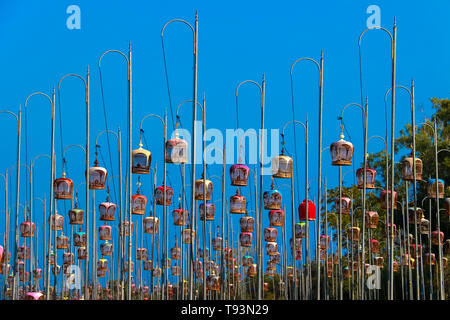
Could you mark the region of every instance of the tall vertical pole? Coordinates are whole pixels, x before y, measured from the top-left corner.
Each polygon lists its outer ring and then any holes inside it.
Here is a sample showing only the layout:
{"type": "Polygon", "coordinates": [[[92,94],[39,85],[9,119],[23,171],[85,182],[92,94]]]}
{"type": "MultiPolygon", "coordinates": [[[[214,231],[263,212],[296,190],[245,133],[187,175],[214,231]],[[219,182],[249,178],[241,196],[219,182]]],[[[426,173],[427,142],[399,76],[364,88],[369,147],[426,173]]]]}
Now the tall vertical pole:
{"type": "MultiPolygon", "coordinates": [[[[56,233],[56,226],[55,222],[56,214],[54,199],[54,186],[53,184],[55,176],[55,163],[54,140],[55,123],[54,119],[55,113],[55,89],[53,88],[52,102],[51,111],[51,167],[50,190],[50,217],[54,216],[53,225],[55,229],[55,235],[56,233]]],[[[49,273],[47,276],[48,278],[47,285],[50,286],[49,273]]],[[[55,241],[55,260],[56,260],[56,239],[55,241]]],[[[53,289],[56,296],[56,284],[53,289]]],[[[55,272],[56,270],[57,262],[55,261],[55,272]]],[[[51,235],[51,228],[48,229],[51,235]]],[[[48,274],[50,270],[48,266],[48,274]]],[[[47,288],[47,292],[49,292],[49,288],[47,288]]],[[[49,296],[46,297],[49,299],[49,296]]],[[[55,278],[56,280],[56,275],[55,278]]]]}
{"type": "MultiPolygon", "coordinates": [[[[311,286],[310,277],[311,268],[310,263],[310,246],[309,223],[309,206],[308,189],[309,185],[308,178],[308,147],[309,149],[308,142],[308,129],[309,123],[306,119],[305,134],[305,190],[306,212],[306,253],[306,280],[305,278],[306,283],[307,291],[306,289],[307,299],[310,300],[312,294],[311,290],[312,290],[311,286]]],[[[320,180],[319,183],[320,185],[320,180]]],[[[294,247],[295,249],[295,244],[294,247]]]]}
{"type": "MultiPolygon", "coordinates": [[[[8,268],[9,257],[9,218],[8,197],[8,170],[6,170],[5,175],[5,232],[4,236],[5,240],[5,248],[4,253],[5,251],[3,267],[4,273],[4,283],[2,293],[3,298],[6,300],[6,285],[9,272],[7,272],[8,268]]],[[[45,209],[44,212],[45,214],[45,209]]]]}
{"type": "Polygon", "coordinates": [[[128,149],[128,169],[127,167],[128,175],[128,207],[127,205],[128,212],[129,228],[128,251],[128,268],[127,299],[131,301],[131,273],[132,271],[131,266],[132,244],[132,214],[131,216],[132,208],[132,193],[131,189],[132,181],[132,64],[131,43],[129,44],[128,61],[128,104],[129,102],[128,111],[128,138],[129,142],[128,149]]]}
{"type": "Polygon", "coordinates": [[[97,258],[96,260],[97,252],[97,239],[96,220],[95,199],[95,190],[92,190],[92,223],[93,239],[92,252],[93,256],[92,263],[92,280],[93,278],[92,285],[92,300],[96,300],[97,298],[97,258]]]}
{"type": "Polygon", "coordinates": [[[263,166],[264,144],[265,141],[264,136],[264,123],[265,101],[265,74],[263,74],[262,86],[261,95],[261,120],[260,143],[260,185],[259,204],[259,208],[260,208],[258,213],[260,222],[258,226],[258,235],[257,240],[259,244],[258,257],[258,271],[257,275],[258,279],[258,284],[257,288],[258,292],[258,300],[263,300],[263,263],[262,240],[262,224],[263,198],[263,166]]]}
{"type": "Polygon", "coordinates": [[[119,243],[118,241],[119,247],[118,257],[117,276],[117,281],[119,287],[117,291],[117,299],[124,300],[123,289],[123,277],[122,273],[123,267],[122,262],[123,264],[123,234],[124,230],[122,230],[121,226],[123,219],[123,192],[122,169],[121,146],[121,131],[119,126],[118,128],[118,145],[119,167],[119,185],[120,199],[119,222],[119,243]]]}
{"type": "MultiPolygon", "coordinates": [[[[20,163],[20,159],[21,137],[21,109],[19,105],[18,119],[17,122],[18,127],[17,128],[17,161],[16,165],[17,169],[16,174],[16,206],[15,210],[16,216],[15,241],[14,264],[14,276],[17,277],[18,268],[17,265],[17,256],[16,258],[17,253],[19,238],[17,231],[18,222],[19,206],[19,195],[20,163]]],[[[13,299],[15,299],[15,286],[13,292],[13,299]]],[[[53,179],[50,184],[53,186],[53,179]]],[[[8,252],[5,253],[8,255],[8,252]]],[[[53,116],[52,119],[53,122],[53,116]]]]}
{"type": "MultiPolygon", "coordinates": [[[[293,283],[292,288],[293,300],[297,300],[298,298],[297,281],[297,273],[296,262],[297,256],[296,258],[297,251],[295,247],[295,192],[294,194],[295,189],[294,172],[292,172],[291,177],[291,202],[292,222],[291,220],[292,226],[292,243],[291,248],[293,264],[292,263],[293,271],[293,283]]],[[[285,251],[287,251],[287,247],[288,245],[286,242],[286,246],[285,251]]],[[[292,166],[292,170],[294,171],[294,166],[292,166]]],[[[295,173],[298,174],[300,173],[295,173]]]]}
{"type": "MultiPolygon", "coordinates": [[[[362,263],[364,270],[362,277],[364,279],[365,269],[365,226],[366,204],[366,200],[367,186],[366,188],[367,180],[367,143],[368,121],[368,99],[366,96],[366,102],[364,108],[364,123],[363,127],[364,141],[364,167],[363,184],[362,207],[362,263]]],[[[363,288],[362,292],[364,292],[364,280],[363,282],[363,288]]],[[[370,251],[369,254],[370,257],[370,251]]],[[[353,271],[353,265],[352,268],[353,271]]]]}
{"type": "MultiPolygon", "coordinates": [[[[322,179],[321,181],[322,161],[322,121],[323,99],[323,52],[321,52],[320,66],[319,75],[319,129],[318,162],[319,160],[318,167],[318,196],[317,229],[317,237],[320,237],[321,229],[320,231],[321,211],[321,187],[322,179]]],[[[316,253],[317,275],[317,281],[316,285],[317,291],[316,299],[319,300],[321,299],[320,283],[320,266],[321,262],[320,258],[319,241],[316,245],[316,253]]]]}
{"type": "MultiPolygon", "coordinates": [[[[395,123],[395,100],[396,84],[395,86],[396,78],[396,39],[397,29],[395,19],[394,20],[393,34],[392,43],[392,82],[391,86],[392,90],[392,95],[391,124],[391,182],[390,180],[391,188],[390,206],[391,224],[391,228],[393,228],[394,204],[394,199],[393,195],[394,189],[394,179],[395,169],[394,165],[395,161],[395,123]]],[[[392,301],[393,289],[392,278],[390,281],[389,293],[389,297],[392,301]]],[[[393,238],[391,234],[390,236],[391,246],[390,250],[391,250],[390,256],[394,255],[393,254],[393,238]]]]}
{"type": "Polygon", "coordinates": [[[439,196],[439,190],[438,159],[438,148],[437,125],[437,121],[435,118],[434,123],[434,137],[435,157],[436,184],[435,182],[436,190],[435,188],[436,195],[436,211],[437,225],[437,229],[439,233],[439,242],[438,246],[439,256],[439,284],[440,300],[445,300],[444,279],[443,271],[442,254],[443,254],[442,249],[442,242],[440,236],[440,219],[439,196]]]}
{"type": "Polygon", "coordinates": [[[225,246],[225,237],[224,233],[225,217],[225,184],[226,154],[226,148],[224,144],[223,148],[223,152],[222,177],[222,215],[221,234],[222,238],[220,255],[221,263],[220,277],[221,281],[220,295],[220,299],[223,300],[225,299],[225,280],[224,282],[225,275],[225,271],[224,273],[225,268],[224,263],[225,263],[224,254],[223,254],[225,246]]]}
{"type": "Polygon", "coordinates": [[[202,232],[203,254],[203,300],[206,300],[207,295],[206,292],[206,265],[207,261],[206,256],[206,241],[207,243],[206,234],[206,229],[207,207],[206,205],[207,203],[206,177],[206,165],[205,152],[206,146],[205,133],[206,129],[205,108],[206,108],[205,101],[205,95],[203,95],[202,122],[202,150],[203,180],[203,201],[204,207],[203,205],[204,213],[203,211],[204,217],[202,227],[202,232]]]}
{"type": "MultiPolygon", "coordinates": [[[[86,224],[89,217],[88,213],[89,209],[89,181],[90,177],[89,168],[90,137],[89,131],[90,123],[89,121],[90,117],[90,98],[89,94],[90,84],[90,78],[89,67],[87,67],[86,84],[85,90],[86,108],[86,132],[85,167],[86,167],[85,174],[85,188],[86,224]]],[[[85,270],[85,293],[86,299],[88,296],[88,281],[89,277],[87,260],[86,259],[85,270]]],[[[88,234],[88,230],[86,230],[86,237],[88,234]]],[[[89,246],[87,244],[86,248],[89,246]]]]}
{"type": "MultiPolygon", "coordinates": [[[[33,172],[33,167],[31,162],[30,165],[29,169],[30,173],[30,177],[29,179],[30,187],[30,217],[29,217],[31,224],[33,221],[33,182],[32,178],[33,172]]],[[[30,281],[30,290],[32,290],[33,284],[33,271],[32,273],[33,267],[33,236],[34,238],[33,234],[31,238],[30,236],[30,261],[29,265],[30,281]]]]}
{"type": "MultiPolygon", "coordinates": [[[[192,168],[191,187],[191,207],[192,211],[191,220],[191,230],[193,230],[195,225],[194,223],[195,221],[195,179],[196,151],[196,130],[197,108],[197,80],[198,68],[197,64],[198,60],[197,56],[198,52],[198,16],[197,11],[195,17],[194,33],[193,56],[194,61],[193,62],[194,71],[193,74],[193,103],[192,136],[191,163],[192,168]]],[[[195,238],[193,236],[191,246],[191,254],[193,254],[193,257],[191,257],[190,266],[189,293],[189,300],[193,300],[193,263],[191,262],[195,260],[195,238]]]]}
{"type": "MultiPolygon", "coordinates": [[[[164,158],[163,169],[163,187],[164,191],[163,196],[163,212],[165,224],[165,255],[164,259],[165,259],[164,271],[165,275],[166,291],[166,298],[169,299],[169,279],[168,274],[170,269],[169,266],[169,252],[168,248],[169,244],[168,243],[169,236],[168,219],[168,212],[166,202],[167,171],[166,167],[167,164],[164,158]]],[[[163,130],[163,148],[164,150],[167,138],[167,110],[165,109],[164,117],[163,130]]]]}

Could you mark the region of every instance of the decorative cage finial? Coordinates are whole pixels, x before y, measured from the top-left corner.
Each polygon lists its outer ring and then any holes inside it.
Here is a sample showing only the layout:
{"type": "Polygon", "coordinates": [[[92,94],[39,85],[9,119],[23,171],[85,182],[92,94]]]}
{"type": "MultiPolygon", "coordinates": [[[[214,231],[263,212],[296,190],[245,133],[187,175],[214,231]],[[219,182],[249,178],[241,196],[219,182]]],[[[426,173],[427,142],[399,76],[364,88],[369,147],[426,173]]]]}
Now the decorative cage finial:
{"type": "Polygon", "coordinates": [[[64,179],[66,175],[65,170],[65,166],[66,160],[64,157],[62,160],[62,176],[64,179]]]}
{"type": "Polygon", "coordinates": [[[140,176],[138,176],[138,182],[136,183],[137,187],[138,185],[137,194],[140,194],[140,188],[141,184],[140,180],[140,176]]]}
{"type": "Polygon", "coordinates": [[[345,137],[343,133],[344,129],[344,126],[341,122],[340,129],[341,127],[340,139],[344,139],[344,137],[345,137]]]}
{"type": "Polygon", "coordinates": [[[106,201],[109,202],[109,195],[110,191],[109,188],[109,184],[107,187],[107,192],[106,201]]]}

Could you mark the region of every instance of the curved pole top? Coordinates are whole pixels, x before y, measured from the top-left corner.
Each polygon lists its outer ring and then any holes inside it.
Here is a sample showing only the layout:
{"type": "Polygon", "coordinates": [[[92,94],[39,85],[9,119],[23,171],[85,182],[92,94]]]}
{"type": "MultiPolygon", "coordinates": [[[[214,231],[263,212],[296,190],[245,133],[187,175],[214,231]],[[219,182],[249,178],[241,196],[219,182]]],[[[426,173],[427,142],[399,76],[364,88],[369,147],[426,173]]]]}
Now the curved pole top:
{"type": "Polygon", "coordinates": [[[75,188],[75,191],[77,194],[78,190],[78,189],[81,185],[86,184],[85,181],[83,181],[78,184],[77,185],[75,188]]]}
{"type": "Polygon", "coordinates": [[[101,66],[101,61],[104,56],[108,53],[117,53],[121,55],[126,59],[128,65],[129,63],[129,61],[127,56],[122,52],[118,50],[108,50],[104,52],[100,57],[98,61],[98,66],[100,70],[101,66]]]}
{"type": "Polygon", "coordinates": [[[399,201],[396,201],[396,203],[401,205],[401,206],[403,210],[403,203],[399,201]]]}
{"type": "Polygon", "coordinates": [[[345,106],[344,106],[342,110],[341,109],[340,120],[344,119],[343,118],[343,114],[346,108],[350,106],[356,106],[360,108],[364,115],[365,111],[364,109],[360,104],[356,103],[350,103],[345,106]]]}
{"type": "Polygon", "coordinates": [[[27,103],[29,99],[30,98],[35,95],[41,95],[47,98],[52,105],[53,103],[53,102],[51,98],[46,94],[41,92],[35,92],[31,94],[26,98],[24,106],[26,109],[27,103]]]}
{"type": "Polygon", "coordinates": [[[118,141],[119,139],[119,138],[117,134],[113,131],[109,130],[105,130],[101,132],[97,135],[96,140],[96,147],[98,144],[98,140],[100,136],[104,133],[112,133],[117,139],[118,141]]]}
{"type": "Polygon", "coordinates": [[[437,154],[438,154],[443,151],[446,151],[450,153],[450,150],[448,149],[442,149],[438,151],[437,154]]]}
{"type": "MultiPolygon", "coordinates": [[[[394,87],[399,88],[401,88],[406,90],[408,93],[410,97],[410,99],[412,99],[412,95],[410,89],[406,87],[401,85],[397,85],[394,87]]],[[[387,103],[387,96],[392,89],[392,88],[393,87],[389,88],[385,94],[384,100],[386,105],[387,103]]]]}
{"type": "Polygon", "coordinates": [[[430,124],[427,122],[424,122],[416,124],[416,128],[417,127],[420,125],[425,125],[429,126],[434,132],[434,127],[430,124]]]}
{"type": "Polygon", "coordinates": [[[18,116],[14,113],[8,110],[2,110],[1,112],[0,110],[0,114],[2,113],[6,113],[11,115],[15,117],[18,122],[18,116]]]}
{"type": "MultiPolygon", "coordinates": [[[[176,114],[178,117],[178,112],[180,107],[185,103],[189,102],[193,102],[193,100],[185,100],[179,104],[176,110],[176,114]]],[[[200,107],[203,113],[203,107],[197,100],[197,105],[200,106],[200,107]]]]}
{"type": "Polygon", "coordinates": [[[163,37],[165,28],[171,23],[174,22],[179,22],[183,23],[188,26],[190,27],[191,31],[195,34],[194,28],[193,28],[191,24],[190,24],[186,21],[182,19],[173,19],[165,23],[165,24],[161,30],[161,37],[163,37]]]}
{"type": "Polygon", "coordinates": [[[370,30],[377,29],[385,31],[389,36],[391,40],[391,45],[393,41],[393,37],[391,33],[386,29],[382,27],[370,27],[366,29],[360,34],[358,41],[358,45],[360,48],[362,36],[368,31],[370,30]]]}
{"type": "Polygon", "coordinates": [[[291,78],[293,74],[293,69],[297,63],[304,60],[305,61],[310,61],[314,63],[317,67],[319,72],[320,70],[320,66],[318,62],[311,58],[305,57],[303,57],[298,59],[291,65],[290,72],[291,78]]]}
{"type": "Polygon", "coordinates": [[[60,89],[60,87],[62,80],[66,78],[67,77],[71,76],[76,77],[82,80],[84,84],[85,88],[87,88],[87,84],[84,78],[77,74],[70,73],[72,74],[67,74],[65,75],[59,80],[58,85],[58,92],[60,89]]]}
{"type": "Polygon", "coordinates": [[[292,121],[285,122],[287,123],[283,126],[282,133],[283,137],[284,135],[284,131],[286,127],[289,123],[294,123],[294,124],[296,123],[302,125],[304,128],[306,133],[307,127],[307,126],[301,122],[296,120],[292,120],[292,121]]]}
{"type": "Polygon", "coordinates": [[[386,144],[387,141],[382,136],[376,135],[371,136],[370,138],[368,138],[367,142],[374,138],[380,139],[381,140],[386,144]]]}
{"type": "MultiPolygon", "coordinates": [[[[19,164],[19,166],[22,166],[28,169],[28,170],[31,175],[31,171],[29,167],[27,166],[29,165],[24,164],[20,163],[22,164],[19,164]]],[[[13,169],[17,167],[17,164],[13,165],[10,170],[11,172],[12,170],[13,169]]]]}
{"type": "Polygon", "coordinates": [[[72,147],[77,147],[83,150],[85,154],[86,152],[85,148],[80,145],[76,144],[71,144],[73,145],[70,145],[64,148],[63,153],[63,158],[65,158],[65,156],[64,156],[67,149],[68,149],[72,147]]]}
{"type": "Polygon", "coordinates": [[[215,178],[222,179],[222,177],[220,177],[217,175],[213,175],[208,178],[210,179],[215,178]]]}
{"type": "Polygon", "coordinates": [[[45,154],[41,154],[39,155],[38,155],[34,158],[31,160],[31,166],[33,166],[35,161],[40,157],[46,157],[51,160],[51,157],[49,155],[45,154]]]}
{"type": "Polygon", "coordinates": [[[149,117],[154,117],[158,118],[162,123],[164,127],[166,125],[164,120],[163,119],[163,118],[158,115],[154,114],[149,114],[145,116],[141,119],[140,124],[140,131],[142,131],[142,125],[144,120],[149,117]]]}
{"type": "Polygon", "coordinates": [[[39,200],[44,206],[44,200],[38,197],[34,197],[33,200],[39,200]]]}
{"type": "Polygon", "coordinates": [[[256,81],[250,80],[245,80],[238,84],[237,88],[236,86],[236,90],[235,94],[237,98],[238,94],[238,91],[240,86],[245,83],[252,83],[256,85],[259,89],[261,94],[262,94],[262,88],[256,81]]]}

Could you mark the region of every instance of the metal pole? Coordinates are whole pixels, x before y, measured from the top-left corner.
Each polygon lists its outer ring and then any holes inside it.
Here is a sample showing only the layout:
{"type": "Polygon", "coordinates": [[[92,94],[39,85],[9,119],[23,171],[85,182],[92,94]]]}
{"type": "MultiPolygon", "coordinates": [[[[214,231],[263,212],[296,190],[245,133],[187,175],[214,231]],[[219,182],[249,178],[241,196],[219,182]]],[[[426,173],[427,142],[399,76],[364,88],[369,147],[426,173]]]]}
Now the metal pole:
{"type": "Polygon", "coordinates": [[[129,99],[128,104],[128,138],[129,142],[128,149],[128,189],[128,210],[129,228],[128,251],[128,272],[127,295],[127,299],[131,301],[131,266],[132,244],[132,214],[131,216],[132,208],[132,193],[131,189],[132,181],[132,62],[131,43],[129,44],[128,61],[128,95],[129,99]]]}
{"type": "Polygon", "coordinates": [[[260,209],[258,214],[259,214],[258,236],[259,245],[258,258],[258,300],[263,300],[263,286],[264,288],[263,279],[263,271],[262,267],[263,263],[262,240],[262,235],[263,231],[261,220],[262,222],[263,200],[263,166],[264,144],[264,123],[265,101],[265,74],[263,74],[262,86],[261,95],[261,123],[260,146],[260,184],[259,205],[260,209]]]}
{"type": "MultiPolygon", "coordinates": [[[[391,179],[390,183],[391,183],[390,211],[391,219],[391,228],[393,228],[394,204],[394,199],[393,195],[394,189],[394,181],[395,167],[394,169],[395,157],[395,97],[396,87],[395,83],[396,79],[396,39],[397,29],[395,19],[394,22],[392,44],[392,84],[391,86],[392,90],[391,99],[392,97],[391,124],[391,179]]],[[[389,299],[392,300],[393,298],[393,283],[391,277],[389,284],[389,299]]],[[[391,233],[390,238],[391,244],[390,248],[391,252],[390,257],[392,257],[394,252],[393,249],[393,238],[391,233]]],[[[417,287],[417,299],[419,299],[419,290],[417,287]]],[[[393,276],[392,268],[390,268],[390,275],[393,276]]],[[[415,162],[414,165],[415,168],[415,162]]],[[[418,271],[418,269],[415,270],[418,271]]],[[[418,280],[417,283],[418,286],[418,280]]]]}
{"type": "MultiPolygon", "coordinates": [[[[317,237],[320,237],[321,229],[320,223],[321,219],[321,184],[322,180],[321,176],[322,172],[322,121],[323,99],[323,52],[321,52],[320,66],[319,75],[319,126],[318,165],[319,166],[318,171],[318,195],[317,230],[317,237]]],[[[316,299],[319,300],[321,299],[320,280],[320,267],[321,263],[320,256],[320,244],[319,241],[316,245],[316,252],[317,274],[317,281],[316,285],[317,291],[316,299]]],[[[327,275],[324,276],[327,277],[327,275]]]]}

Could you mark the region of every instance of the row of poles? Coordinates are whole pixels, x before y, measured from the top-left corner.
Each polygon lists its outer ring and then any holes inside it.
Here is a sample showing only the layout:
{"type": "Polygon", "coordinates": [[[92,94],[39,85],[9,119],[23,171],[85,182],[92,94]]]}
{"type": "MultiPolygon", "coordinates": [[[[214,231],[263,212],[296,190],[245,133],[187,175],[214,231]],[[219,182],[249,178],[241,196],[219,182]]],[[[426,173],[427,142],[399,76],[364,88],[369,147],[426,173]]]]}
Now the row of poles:
{"type": "MultiPolygon", "coordinates": [[[[326,148],[322,149],[322,120],[323,98],[323,67],[324,59],[322,54],[319,62],[309,58],[300,58],[293,63],[290,70],[291,84],[292,107],[295,111],[294,102],[293,75],[295,65],[301,61],[310,62],[316,65],[319,75],[318,87],[319,91],[318,112],[318,169],[317,174],[318,186],[317,191],[318,215],[315,227],[315,262],[317,270],[315,274],[315,290],[313,290],[311,269],[310,246],[310,233],[308,219],[306,219],[306,232],[305,257],[306,265],[300,266],[297,271],[297,264],[296,249],[292,250],[292,279],[291,294],[285,293],[285,297],[320,300],[329,297],[329,289],[327,276],[328,272],[324,272],[322,280],[321,269],[321,260],[319,236],[324,232],[328,236],[328,227],[327,215],[322,219],[321,216],[323,205],[322,193],[325,193],[325,213],[327,198],[326,181],[324,185],[324,190],[322,190],[323,181],[322,176],[322,153],[326,148]],[[323,231],[320,227],[323,219],[325,222],[323,231]],[[300,276],[300,282],[296,280],[300,276]]],[[[127,64],[128,100],[128,118],[127,135],[128,142],[125,193],[125,206],[123,206],[122,187],[123,183],[121,153],[121,139],[120,128],[117,134],[113,131],[107,130],[101,133],[111,133],[115,135],[118,141],[119,159],[120,203],[120,222],[122,223],[124,218],[123,207],[128,215],[128,243],[126,243],[122,230],[119,230],[119,244],[118,273],[116,281],[120,279],[120,293],[117,289],[117,297],[132,299],[132,271],[133,267],[132,258],[132,236],[133,232],[132,225],[132,176],[133,151],[132,144],[132,53],[130,44],[128,54],[115,50],[109,50],[102,54],[98,63],[100,73],[102,58],[109,53],[118,53],[124,58],[127,64]],[[125,277],[122,273],[124,268],[120,263],[127,264],[126,287],[126,297],[123,292],[125,277]],[[125,251],[126,249],[127,262],[124,261],[125,251]]],[[[394,157],[395,139],[395,108],[396,88],[403,88],[409,93],[411,102],[411,119],[412,127],[416,129],[414,105],[414,82],[410,90],[405,87],[396,85],[396,24],[394,20],[393,33],[381,27],[368,28],[361,33],[358,42],[359,50],[361,58],[361,41],[364,34],[371,29],[383,30],[390,38],[391,42],[392,74],[392,80],[391,89],[386,93],[385,100],[390,90],[391,96],[391,118],[390,153],[388,153],[388,133],[385,138],[377,136],[372,137],[368,139],[368,99],[363,100],[362,71],[361,72],[361,104],[353,103],[347,105],[342,109],[340,118],[342,124],[344,112],[347,107],[356,107],[360,109],[363,115],[363,142],[364,172],[368,170],[367,159],[367,144],[371,138],[378,137],[384,141],[386,148],[386,160],[387,190],[394,190],[395,161],[394,157]]],[[[86,255],[84,273],[84,299],[94,299],[98,298],[97,285],[97,268],[96,249],[97,249],[95,228],[95,190],[92,194],[93,210],[89,211],[90,201],[89,189],[90,177],[89,159],[90,149],[90,133],[89,129],[90,109],[89,84],[89,68],[85,78],[76,74],[65,75],[58,83],[58,92],[59,92],[62,80],[68,77],[76,77],[83,82],[85,90],[86,118],[86,144],[84,148],[79,146],[84,151],[86,171],[85,176],[86,191],[85,195],[86,217],[86,255]],[[90,230],[93,231],[92,247],[94,252],[90,252],[91,241],[90,236],[90,230]],[[89,222],[91,217],[93,222],[92,229],[89,222]],[[90,290],[90,278],[92,278],[92,290],[90,290]],[[90,259],[93,265],[90,268],[90,259]],[[88,216],[91,211],[93,216],[88,216]]],[[[264,138],[265,114],[265,76],[260,85],[257,81],[247,80],[240,83],[236,89],[236,101],[240,85],[247,83],[255,85],[260,89],[261,129],[259,152],[259,174],[255,170],[255,206],[257,237],[256,254],[257,258],[256,283],[256,299],[264,299],[264,266],[262,215],[264,206],[263,201],[263,172],[264,138]],[[259,195],[256,190],[257,186],[256,178],[259,175],[259,195]],[[259,203],[256,202],[259,196],[259,203]]],[[[191,179],[191,206],[191,226],[194,231],[198,230],[196,215],[196,165],[197,161],[195,152],[198,148],[196,144],[197,122],[197,105],[202,108],[202,126],[204,131],[206,126],[206,106],[204,97],[201,105],[197,100],[198,92],[197,86],[198,64],[198,17],[196,13],[194,26],[184,20],[178,19],[171,20],[165,24],[161,32],[161,37],[164,51],[163,35],[166,28],[170,23],[180,22],[188,26],[193,34],[193,98],[187,102],[192,102],[192,126],[191,179]]],[[[50,180],[50,198],[49,215],[53,220],[54,232],[52,240],[50,227],[48,231],[48,239],[46,243],[47,258],[53,243],[55,247],[55,268],[57,264],[57,254],[56,245],[57,241],[56,200],[54,196],[54,186],[56,165],[55,144],[55,88],[51,96],[38,92],[32,94],[25,100],[25,111],[30,98],[35,95],[42,95],[49,101],[51,108],[51,140],[50,155],[39,155],[49,157],[51,161],[50,180]]],[[[13,299],[19,299],[18,280],[18,261],[17,254],[19,246],[18,218],[19,214],[19,195],[20,167],[24,166],[21,162],[21,112],[20,107],[17,115],[10,111],[1,112],[12,115],[17,121],[17,153],[16,176],[15,230],[14,267],[14,283],[12,294],[13,299]]],[[[194,276],[194,262],[196,262],[196,250],[198,246],[196,237],[192,237],[189,253],[184,258],[184,243],[182,247],[182,283],[181,298],[193,299],[197,297],[194,276]],[[189,279],[188,295],[184,296],[185,270],[189,279]],[[188,271],[185,262],[189,258],[188,271]]],[[[392,195],[389,200],[386,225],[388,237],[388,299],[394,299],[394,250],[395,246],[393,237],[395,201],[392,195]]],[[[158,297],[167,299],[171,294],[169,288],[169,274],[167,266],[169,259],[169,227],[167,206],[163,205],[163,228],[162,255],[164,260],[160,291],[158,297]]],[[[228,221],[228,208],[226,211],[225,194],[225,162],[224,160],[222,176],[222,239],[220,259],[220,272],[221,280],[220,298],[226,298],[226,288],[225,259],[223,251],[226,245],[230,246],[233,242],[227,232],[227,241],[225,242],[224,232],[225,224],[225,215],[228,221]]],[[[342,232],[341,226],[342,222],[342,206],[339,204],[338,238],[336,252],[337,250],[339,260],[337,278],[339,286],[335,288],[333,280],[332,288],[337,290],[336,299],[344,299],[343,263],[342,232]]],[[[201,227],[203,260],[202,269],[202,299],[212,298],[208,294],[206,281],[207,277],[207,246],[207,223],[205,218],[201,227]]],[[[303,123],[294,119],[283,126],[283,150],[284,148],[284,130],[289,123],[301,125],[304,129],[305,137],[305,202],[309,203],[308,187],[310,183],[308,176],[308,129],[308,120],[303,123]]],[[[362,230],[361,261],[366,262],[365,239],[367,238],[365,227],[366,223],[367,203],[366,199],[367,193],[366,187],[367,181],[366,173],[363,177],[362,200],[362,230]]],[[[365,287],[366,280],[365,263],[358,264],[357,299],[363,300],[372,296],[366,295],[368,291],[365,287]]],[[[445,299],[443,267],[443,259],[441,242],[439,242],[439,299],[445,299]]],[[[294,175],[292,171],[290,184],[292,211],[292,240],[294,240],[296,231],[295,216],[295,190],[294,175]]],[[[5,204],[5,251],[8,256],[9,235],[10,231],[8,199],[6,191],[5,204]]],[[[30,219],[33,219],[33,199],[32,179],[34,162],[39,156],[32,160],[28,168],[30,180],[30,219]]],[[[140,128],[142,133],[142,121],[149,116],[159,118],[163,125],[163,139],[165,148],[167,140],[167,112],[163,118],[153,114],[148,115],[141,120],[140,128]]],[[[51,300],[50,287],[50,265],[48,257],[46,263],[45,282],[46,298],[51,300]]],[[[417,211],[416,165],[413,165],[413,199],[414,211],[417,211]]],[[[167,190],[166,171],[167,173],[166,161],[164,161],[163,170],[163,203],[166,204],[167,190]]],[[[202,173],[203,181],[203,193],[204,205],[206,205],[207,194],[206,175],[206,164],[204,160],[202,173]]],[[[284,233],[284,256],[283,260],[285,284],[287,283],[287,244],[284,233]]],[[[182,210],[185,210],[185,186],[184,182],[185,166],[183,162],[182,167],[182,210]]],[[[436,122],[433,128],[436,151],[436,181],[438,181],[437,144],[436,122]]],[[[342,175],[342,167],[339,165],[339,186],[340,200],[343,196],[342,175]]],[[[413,129],[412,162],[416,163],[415,129],[413,129]]],[[[415,268],[416,272],[416,299],[419,299],[419,268],[415,268]]],[[[438,196],[436,200],[437,212],[436,217],[437,230],[440,230],[439,204],[438,196]]],[[[53,290],[53,298],[56,298],[57,278],[55,274],[53,290]]],[[[152,264],[154,260],[153,248],[155,243],[155,230],[153,230],[152,253],[152,264]]],[[[156,184],[156,166],[152,168],[154,175],[154,187],[156,184]]],[[[8,171],[4,177],[5,183],[5,190],[7,191],[8,171]]],[[[412,294],[411,277],[408,278],[410,292],[412,294]]],[[[328,270],[328,252],[324,270],[328,270]]],[[[417,224],[415,224],[415,237],[417,246],[417,224]]],[[[5,259],[3,270],[7,270],[7,259],[5,259]]],[[[310,216],[306,205],[306,217],[310,216]]],[[[153,276],[152,274],[151,288],[153,292],[153,276]]],[[[142,262],[141,264],[141,287],[142,285],[142,262]]],[[[206,148],[203,138],[203,153],[206,148]]],[[[223,158],[225,161],[225,149],[223,149],[223,158]]],[[[33,253],[33,241],[30,241],[31,247],[33,253]]],[[[152,213],[156,214],[154,204],[152,213]]],[[[141,249],[143,243],[141,230],[141,249]]],[[[32,262],[30,262],[30,272],[32,269],[32,262]]],[[[45,212],[45,200],[44,202],[44,214],[45,212]]],[[[234,275],[229,278],[235,279],[234,275]]],[[[182,227],[180,234],[184,231],[182,227]]],[[[5,294],[6,284],[3,293],[5,294]]]]}

